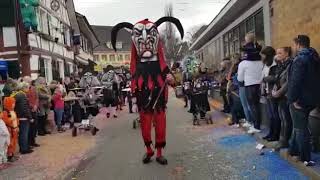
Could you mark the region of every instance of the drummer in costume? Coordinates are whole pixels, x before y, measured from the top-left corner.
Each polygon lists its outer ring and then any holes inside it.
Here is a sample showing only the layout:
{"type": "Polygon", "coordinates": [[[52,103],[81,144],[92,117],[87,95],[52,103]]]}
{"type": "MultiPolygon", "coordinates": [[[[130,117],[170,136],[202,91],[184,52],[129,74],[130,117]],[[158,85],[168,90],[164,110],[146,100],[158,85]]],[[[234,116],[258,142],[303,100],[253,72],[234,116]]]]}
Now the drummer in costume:
{"type": "Polygon", "coordinates": [[[154,151],[151,145],[153,144],[151,136],[152,124],[153,122],[155,126],[155,149],[157,150],[156,161],[163,165],[167,165],[167,159],[162,154],[162,150],[166,144],[166,106],[168,99],[168,89],[167,84],[173,84],[173,76],[168,75],[170,71],[165,61],[164,52],[158,29],[161,24],[165,22],[170,22],[176,25],[183,39],[184,32],[183,27],[178,19],[171,17],[164,17],[155,22],[152,22],[147,19],[140,21],[134,25],[126,22],[118,24],[112,28],[112,45],[116,51],[116,40],[118,31],[123,28],[131,29],[132,31],[131,70],[132,79],[131,86],[132,91],[137,99],[137,104],[140,116],[142,136],[146,147],[146,153],[143,158],[143,163],[149,163],[154,154],[154,151]]]}

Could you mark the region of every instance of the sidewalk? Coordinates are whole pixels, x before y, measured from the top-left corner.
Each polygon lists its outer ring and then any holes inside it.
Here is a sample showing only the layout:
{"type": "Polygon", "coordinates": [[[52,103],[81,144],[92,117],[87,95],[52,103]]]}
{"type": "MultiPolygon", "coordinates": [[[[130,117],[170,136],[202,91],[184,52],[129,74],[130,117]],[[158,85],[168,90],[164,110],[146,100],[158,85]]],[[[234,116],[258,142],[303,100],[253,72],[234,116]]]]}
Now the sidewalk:
{"type": "MultiPolygon", "coordinates": [[[[310,167],[306,167],[303,163],[299,162],[293,158],[288,154],[288,149],[281,149],[279,153],[280,157],[287,161],[292,165],[298,169],[303,173],[308,176],[312,179],[320,179],[320,154],[318,153],[313,153],[312,156],[313,160],[316,162],[316,166],[310,167]]],[[[273,152],[276,144],[276,143],[263,140],[263,138],[267,133],[268,129],[266,127],[262,127],[262,132],[253,135],[257,141],[258,142],[264,145],[268,148],[272,149],[273,152]]],[[[221,110],[223,108],[223,104],[220,102],[214,99],[210,99],[209,103],[211,107],[217,110],[221,110]]],[[[228,119],[231,118],[231,114],[224,114],[228,119]]],[[[245,131],[248,129],[244,128],[242,129],[245,131]]]]}
{"type": "MultiPolygon", "coordinates": [[[[54,132],[50,135],[42,136],[37,136],[37,143],[40,144],[40,147],[34,149],[33,153],[26,155],[20,155],[20,159],[15,162],[10,164],[8,168],[0,171],[0,179],[6,180],[17,179],[31,180],[38,179],[36,180],[45,179],[63,179],[64,175],[69,173],[73,168],[77,166],[81,160],[85,159],[86,153],[95,147],[97,138],[89,132],[80,133],[77,137],[72,137],[70,129],[65,132],[60,134],[61,133],[54,132]]],[[[107,125],[108,120],[102,115],[97,115],[94,120],[95,125],[101,129],[104,129],[107,125]]]]}

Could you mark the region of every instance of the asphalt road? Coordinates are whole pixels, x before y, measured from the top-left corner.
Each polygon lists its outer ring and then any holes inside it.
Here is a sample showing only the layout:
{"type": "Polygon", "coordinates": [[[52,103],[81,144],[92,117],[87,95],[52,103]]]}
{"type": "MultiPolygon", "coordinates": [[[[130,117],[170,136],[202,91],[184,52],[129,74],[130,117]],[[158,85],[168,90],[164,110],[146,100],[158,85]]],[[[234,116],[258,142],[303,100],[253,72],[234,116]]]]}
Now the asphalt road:
{"type": "Polygon", "coordinates": [[[255,149],[256,143],[255,139],[251,136],[244,134],[242,130],[238,128],[233,128],[228,126],[224,115],[217,111],[211,111],[214,125],[207,125],[204,121],[200,126],[194,127],[192,124],[192,117],[183,106],[182,101],[173,97],[170,97],[167,114],[167,146],[164,153],[170,163],[166,166],[162,166],[154,161],[146,166],[142,162],[142,157],[145,151],[143,142],[141,136],[140,129],[132,129],[132,120],[138,115],[125,112],[121,113],[118,119],[109,119],[109,124],[99,135],[98,144],[95,149],[88,154],[88,158],[80,165],[74,175],[74,179],[87,180],[194,180],[227,179],[308,179],[276,154],[268,149],[264,149],[262,153],[255,149]]]}

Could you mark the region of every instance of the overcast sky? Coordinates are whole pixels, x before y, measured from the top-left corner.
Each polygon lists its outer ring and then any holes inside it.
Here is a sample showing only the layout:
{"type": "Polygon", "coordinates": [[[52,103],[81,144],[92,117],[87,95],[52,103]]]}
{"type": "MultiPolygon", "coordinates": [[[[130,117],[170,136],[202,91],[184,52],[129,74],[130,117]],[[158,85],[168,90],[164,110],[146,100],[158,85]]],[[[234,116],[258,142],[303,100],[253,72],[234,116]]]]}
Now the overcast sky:
{"type": "Polygon", "coordinates": [[[164,10],[167,3],[172,3],[173,7],[173,15],[181,20],[186,32],[191,31],[192,27],[197,26],[204,24],[209,24],[212,20],[219,12],[222,8],[229,0],[74,0],[76,10],[86,16],[91,25],[108,25],[112,26],[120,22],[127,21],[133,23],[143,19],[148,18],[152,21],[155,21],[164,15],[164,10]]]}

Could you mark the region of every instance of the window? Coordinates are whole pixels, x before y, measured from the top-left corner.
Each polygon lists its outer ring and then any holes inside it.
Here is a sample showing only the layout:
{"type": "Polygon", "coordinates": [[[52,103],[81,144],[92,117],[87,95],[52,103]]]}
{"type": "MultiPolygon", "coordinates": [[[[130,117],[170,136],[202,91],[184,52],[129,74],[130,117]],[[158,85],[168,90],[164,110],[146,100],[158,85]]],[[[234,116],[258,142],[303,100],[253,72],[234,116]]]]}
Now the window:
{"type": "Polygon", "coordinates": [[[94,60],[97,61],[99,60],[99,55],[94,55],[94,60]]]}
{"type": "Polygon", "coordinates": [[[60,78],[60,65],[59,61],[55,60],[53,60],[52,67],[53,80],[59,80],[60,78]]]}
{"type": "Polygon", "coordinates": [[[246,31],[247,33],[252,32],[254,33],[255,29],[255,26],[254,17],[250,17],[246,22],[246,31]]]}
{"type": "Polygon", "coordinates": [[[13,47],[17,45],[16,32],[14,27],[3,27],[2,32],[3,30],[3,42],[4,47],[13,47]]]}
{"type": "Polygon", "coordinates": [[[239,34],[239,38],[241,45],[245,43],[246,28],[246,24],[245,23],[241,23],[239,29],[240,27],[239,32],[240,30],[239,34]]]}
{"type": "Polygon", "coordinates": [[[239,27],[236,27],[233,31],[234,35],[233,39],[234,47],[234,53],[238,53],[240,52],[240,48],[239,33],[239,27]]]}
{"type": "Polygon", "coordinates": [[[115,61],[115,55],[110,55],[109,58],[111,62],[115,61]]]}
{"type": "Polygon", "coordinates": [[[70,30],[68,27],[64,26],[64,35],[63,33],[64,39],[64,44],[66,45],[71,46],[71,43],[70,30]]]}
{"type": "Polygon", "coordinates": [[[130,60],[130,58],[129,54],[126,54],[125,56],[125,60],[130,60]]]}
{"type": "Polygon", "coordinates": [[[224,57],[228,57],[230,55],[229,46],[228,35],[226,35],[228,34],[224,35],[223,40],[223,44],[224,48],[223,46],[224,50],[223,48],[224,52],[224,57]]]}
{"type": "Polygon", "coordinates": [[[107,61],[107,55],[102,55],[101,57],[102,61],[107,61]]]}
{"type": "Polygon", "coordinates": [[[121,53],[118,57],[118,61],[123,61],[123,55],[121,53]]]}
{"type": "Polygon", "coordinates": [[[110,49],[112,49],[112,45],[110,41],[106,43],[106,46],[110,49]]]}
{"type": "Polygon", "coordinates": [[[116,45],[117,50],[118,49],[122,49],[122,42],[117,42],[116,45]]]}
{"type": "Polygon", "coordinates": [[[39,19],[40,21],[39,26],[39,30],[44,33],[47,34],[49,34],[49,29],[48,20],[48,16],[46,12],[42,9],[38,10],[40,11],[40,15],[39,19]]]}
{"type": "Polygon", "coordinates": [[[64,67],[65,69],[64,70],[65,76],[70,76],[71,70],[70,72],[70,67],[68,63],[64,63],[64,67]]]}
{"type": "Polygon", "coordinates": [[[263,16],[263,12],[262,10],[258,12],[255,16],[255,31],[256,39],[259,43],[263,42],[264,44],[264,25],[263,16]]]}

